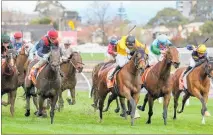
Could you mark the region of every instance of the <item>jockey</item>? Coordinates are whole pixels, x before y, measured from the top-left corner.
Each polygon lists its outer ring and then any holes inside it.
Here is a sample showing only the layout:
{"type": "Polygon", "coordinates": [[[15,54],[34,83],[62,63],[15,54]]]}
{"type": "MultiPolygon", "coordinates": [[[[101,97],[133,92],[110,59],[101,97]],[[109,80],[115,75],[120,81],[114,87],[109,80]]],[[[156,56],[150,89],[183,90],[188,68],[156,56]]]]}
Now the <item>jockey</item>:
{"type": "Polygon", "coordinates": [[[21,32],[16,32],[14,35],[13,39],[12,40],[12,44],[15,49],[17,52],[18,54],[19,52],[20,51],[22,46],[23,46],[24,43],[25,45],[25,41],[22,40],[23,36],[21,32]]]}
{"type": "Polygon", "coordinates": [[[10,37],[8,35],[4,34],[3,36],[2,34],[1,41],[1,52],[2,56],[5,56],[6,52],[8,49],[12,49],[13,47],[11,43],[10,37]]]}
{"type": "Polygon", "coordinates": [[[160,35],[155,39],[151,45],[150,49],[151,51],[149,55],[149,65],[153,65],[157,63],[157,62],[161,60],[162,56],[162,54],[164,54],[166,49],[166,45],[167,45],[171,46],[172,44],[169,40],[167,36],[163,34],[160,35]]]}
{"type": "Polygon", "coordinates": [[[193,46],[187,46],[187,49],[191,50],[192,48],[193,50],[190,60],[190,64],[187,68],[183,75],[184,77],[189,70],[190,72],[190,70],[198,65],[200,65],[203,61],[204,60],[207,58],[207,50],[206,45],[202,44],[200,44],[196,49],[196,47],[192,45],[193,46]]]}
{"type": "Polygon", "coordinates": [[[127,63],[128,63],[129,59],[128,60],[128,55],[129,53],[134,51],[136,47],[139,47],[144,48],[146,54],[148,55],[148,50],[149,49],[145,48],[145,45],[140,43],[134,36],[130,35],[126,36],[123,36],[119,42],[118,43],[116,47],[117,51],[116,62],[117,66],[113,72],[109,77],[109,78],[111,81],[115,73],[119,70],[127,63]]]}
{"type": "Polygon", "coordinates": [[[37,51],[37,56],[39,60],[32,68],[30,73],[29,76],[30,81],[31,76],[36,74],[37,70],[44,65],[45,65],[48,60],[50,53],[51,47],[58,47],[58,39],[57,41],[58,36],[58,32],[54,30],[49,30],[47,34],[48,35],[46,35],[38,42],[37,43],[33,49],[31,49],[30,55],[34,55],[35,51],[37,51]]]}
{"type": "Polygon", "coordinates": [[[71,47],[71,40],[67,38],[66,37],[63,41],[63,44],[61,45],[60,46],[62,54],[61,61],[62,62],[66,62],[72,53],[73,51],[71,47]]]}
{"type": "Polygon", "coordinates": [[[110,58],[114,60],[117,54],[116,50],[116,46],[118,42],[119,41],[115,38],[117,37],[112,37],[109,44],[108,45],[108,53],[111,57],[110,58]]]}

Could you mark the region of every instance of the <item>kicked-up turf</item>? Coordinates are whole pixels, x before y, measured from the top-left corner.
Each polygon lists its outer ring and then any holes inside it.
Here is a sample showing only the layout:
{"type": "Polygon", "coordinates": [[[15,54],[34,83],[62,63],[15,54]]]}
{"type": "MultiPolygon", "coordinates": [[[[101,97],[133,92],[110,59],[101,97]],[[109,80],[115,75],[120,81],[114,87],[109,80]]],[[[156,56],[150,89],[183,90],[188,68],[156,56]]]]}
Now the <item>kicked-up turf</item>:
{"type": "MultiPolygon", "coordinates": [[[[156,101],[155,102],[153,110],[152,123],[149,125],[146,124],[148,107],[147,105],[145,112],[139,111],[141,118],[135,120],[135,125],[133,126],[130,125],[130,115],[127,120],[120,117],[119,114],[114,113],[115,105],[114,101],[111,106],[109,111],[103,114],[103,122],[99,124],[99,111],[94,112],[94,110],[91,106],[93,100],[88,98],[88,92],[84,91],[76,91],[76,105],[70,105],[66,102],[67,92],[63,93],[65,104],[64,108],[61,112],[55,111],[55,116],[54,123],[50,124],[49,110],[48,113],[48,117],[46,118],[37,117],[33,114],[35,110],[34,104],[31,104],[31,117],[25,117],[24,115],[25,111],[24,106],[25,106],[25,102],[22,97],[20,97],[23,93],[23,89],[18,89],[18,92],[15,105],[15,115],[13,119],[11,116],[9,110],[9,106],[6,107],[2,106],[2,133],[5,134],[71,134],[81,134],[85,133],[90,134],[97,134],[95,133],[104,134],[150,134],[148,133],[157,134],[169,134],[173,133],[178,134],[205,134],[209,133],[213,134],[213,117],[206,117],[206,124],[204,125],[201,124],[201,104],[199,100],[195,98],[190,98],[190,105],[185,107],[185,111],[181,114],[177,114],[177,119],[175,120],[172,119],[173,115],[173,98],[172,98],[169,106],[168,115],[168,121],[166,127],[163,123],[162,113],[163,109],[161,104],[156,101]]],[[[213,99],[209,99],[208,104],[208,109],[210,113],[213,113],[213,99]]],[[[144,95],[142,94],[140,99],[140,103],[142,103],[144,95]]],[[[4,94],[3,98],[5,101],[8,97],[4,94]]],[[[180,99],[178,108],[180,108],[180,99]]]]}

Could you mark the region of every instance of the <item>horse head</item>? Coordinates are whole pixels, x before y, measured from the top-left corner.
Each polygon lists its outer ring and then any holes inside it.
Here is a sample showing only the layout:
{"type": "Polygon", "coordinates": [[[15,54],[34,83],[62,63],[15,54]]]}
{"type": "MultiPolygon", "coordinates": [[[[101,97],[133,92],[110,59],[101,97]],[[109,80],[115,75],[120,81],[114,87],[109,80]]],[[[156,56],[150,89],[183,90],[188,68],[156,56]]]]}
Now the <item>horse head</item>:
{"type": "Polygon", "coordinates": [[[59,71],[60,66],[60,62],[61,52],[59,48],[60,47],[55,47],[53,48],[52,46],[50,53],[49,60],[48,61],[50,65],[50,66],[52,69],[52,70],[56,72],[59,71]]]}
{"type": "Polygon", "coordinates": [[[167,60],[167,62],[173,64],[174,67],[177,68],[179,67],[180,63],[179,57],[179,53],[176,47],[174,46],[167,46],[167,50],[165,56],[167,60]]]}
{"type": "Polygon", "coordinates": [[[70,55],[70,59],[69,57],[71,63],[78,72],[81,73],[83,69],[83,65],[85,64],[82,63],[82,59],[80,53],[76,52],[74,52],[70,55]]]}
{"type": "Polygon", "coordinates": [[[213,79],[213,57],[209,57],[208,60],[207,64],[205,66],[205,71],[209,78],[213,79]]]}
{"type": "Polygon", "coordinates": [[[133,55],[134,56],[130,59],[134,61],[134,66],[135,64],[136,69],[140,69],[142,73],[143,73],[146,66],[148,57],[147,56],[145,53],[145,51],[141,48],[137,48],[133,55]]]}
{"type": "Polygon", "coordinates": [[[15,65],[16,55],[16,51],[13,49],[9,49],[7,52],[5,59],[5,63],[3,65],[3,74],[10,76],[12,76],[15,72],[16,66],[15,65]]]}

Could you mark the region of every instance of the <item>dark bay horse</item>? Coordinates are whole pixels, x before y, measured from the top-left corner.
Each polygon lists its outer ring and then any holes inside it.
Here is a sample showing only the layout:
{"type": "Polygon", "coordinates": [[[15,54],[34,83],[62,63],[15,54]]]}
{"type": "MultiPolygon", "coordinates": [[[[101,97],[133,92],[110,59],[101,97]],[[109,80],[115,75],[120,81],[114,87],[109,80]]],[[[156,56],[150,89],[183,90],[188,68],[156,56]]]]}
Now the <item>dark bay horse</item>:
{"type": "MultiPolygon", "coordinates": [[[[108,72],[112,69],[108,68],[101,70],[99,75],[97,79],[98,79],[98,99],[99,103],[100,119],[100,123],[102,120],[103,105],[106,97],[109,92],[113,92],[110,96],[110,101],[111,101],[115,100],[117,96],[124,97],[130,102],[131,106],[131,125],[135,124],[134,123],[134,117],[137,103],[138,103],[139,98],[140,94],[141,82],[140,75],[143,71],[146,65],[146,55],[144,51],[140,48],[138,48],[128,63],[117,73],[116,78],[116,85],[117,91],[112,88],[108,89],[107,85],[106,84],[108,72]]],[[[122,104],[122,109],[125,113],[125,119],[126,117],[126,108],[124,103],[123,101],[125,100],[121,100],[122,104]]]]}
{"type": "MultiPolygon", "coordinates": [[[[50,109],[51,124],[53,123],[55,107],[58,100],[58,97],[60,93],[61,87],[60,65],[60,59],[61,53],[59,48],[51,48],[51,50],[48,62],[46,65],[39,74],[36,79],[37,83],[35,84],[33,84],[31,80],[29,82],[28,77],[28,75],[32,67],[37,61],[37,60],[31,62],[28,67],[27,75],[25,81],[25,85],[26,93],[28,90],[29,92],[31,88],[35,86],[36,87],[38,91],[37,91],[39,98],[39,109],[37,114],[38,116],[42,116],[43,114],[43,108],[44,100],[48,98],[51,100],[51,111],[50,109]]],[[[27,104],[29,104],[29,101],[30,97],[28,96],[27,104]]]]}
{"type": "Polygon", "coordinates": [[[183,90],[179,88],[179,80],[186,68],[185,67],[181,68],[180,68],[174,73],[173,78],[174,83],[173,87],[174,105],[174,115],[173,119],[176,119],[176,112],[178,105],[178,100],[181,92],[184,91],[185,94],[182,100],[182,107],[180,111],[178,111],[178,113],[182,113],[184,109],[185,104],[187,100],[190,96],[193,96],[199,99],[202,105],[201,113],[202,115],[202,124],[205,124],[205,120],[204,116],[207,111],[206,102],[207,104],[210,87],[210,82],[212,78],[213,80],[213,57],[209,57],[211,58],[205,60],[202,64],[196,67],[188,74],[186,78],[187,82],[187,90],[183,90]]]}
{"type": "Polygon", "coordinates": [[[11,115],[14,116],[14,107],[16,96],[16,94],[18,86],[18,73],[17,69],[15,65],[15,59],[16,57],[15,52],[16,54],[15,50],[8,50],[6,57],[6,61],[3,63],[1,73],[1,96],[2,96],[6,93],[8,93],[8,103],[2,102],[2,105],[6,106],[10,103],[11,104],[10,109],[11,115]]]}
{"type": "Polygon", "coordinates": [[[64,102],[62,96],[62,92],[66,90],[67,89],[69,89],[71,94],[72,100],[71,102],[71,99],[67,99],[69,104],[72,105],[74,105],[76,103],[75,98],[75,87],[77,83],[76,75],[76,71],[79,71],[77,72],[81,73],[83,69],[83,65],[81,55],[77,52],[73,52],[68,59],[68,61],[62,63],[60,66],[61,71],[64,73],[64,77],[63,75],[62,80],[61,93],[59,95],[59,108],[62,108],[64,102]]]}
{"type": "Polygon", "coordinates": [[[167,47],[167,50],[165,55],[164,56],[163,60],[158,62],[157,64],[152,67],[148,73],[146,72],[150,69],[148,68],[144,73],[144,74],[146,77],[143,83],[143,84],[148,92],[145,97],[144,102],[145,103],[141,106],[138,106],[138,109],[144,111],[146,103],[147,103],[147,100],[149,104],[148,119],[147,124],[151,124],[151,117],[153,114],[153,108],[154,100],[160,97],[164,97],[163,108],[163,116],[165,126],[167,123],[167,114],[168,106],[170,101],[172,89],[172,82],[170,78],[171,65],[172,66],[173,64],[175,68],[178,68],[179,64],[179,53],[176,47],[172,46],[173,47],[167,47]]]}

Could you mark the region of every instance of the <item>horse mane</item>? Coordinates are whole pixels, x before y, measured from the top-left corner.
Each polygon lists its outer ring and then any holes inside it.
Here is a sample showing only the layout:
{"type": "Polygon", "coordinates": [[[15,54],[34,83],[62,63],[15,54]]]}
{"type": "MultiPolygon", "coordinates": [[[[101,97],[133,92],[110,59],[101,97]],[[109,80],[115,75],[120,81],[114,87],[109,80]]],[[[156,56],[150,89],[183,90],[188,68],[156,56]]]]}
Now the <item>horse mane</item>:
{"type": "Polygon", "coordinates": [[[79,54],[77,53],[79,52],[75,51],[73,52],[72,52],[68,59],[71,59],[72,58],[74,54],[79,54]]]}

